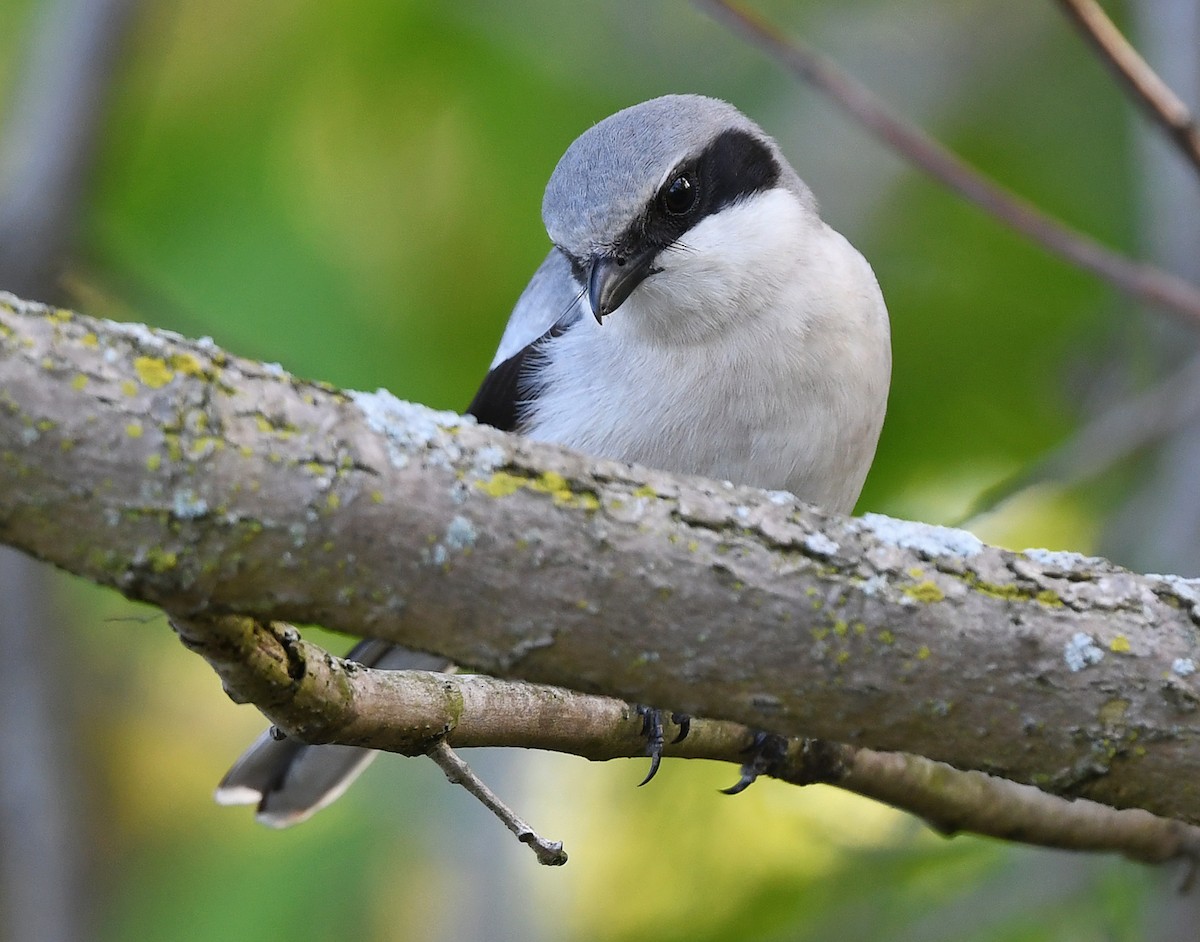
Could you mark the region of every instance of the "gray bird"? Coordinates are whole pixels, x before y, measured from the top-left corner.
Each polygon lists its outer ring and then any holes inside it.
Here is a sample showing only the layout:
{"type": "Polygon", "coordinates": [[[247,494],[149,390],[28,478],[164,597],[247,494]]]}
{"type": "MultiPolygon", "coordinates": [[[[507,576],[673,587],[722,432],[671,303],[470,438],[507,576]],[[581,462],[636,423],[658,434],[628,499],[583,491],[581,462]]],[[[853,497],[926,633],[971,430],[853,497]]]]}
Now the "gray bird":
{"type": "MultiPolygon", "coordinates": [[[[669,95],[622,110],[587,130],[567,149],[548,182],[541,213],[553,246],[515,306],[490,369],[467,412],[482,423],[605,457],[783,491],[832,511],[851,512],[874,455],[885,412],[891,365],[888,313],[871,267],[846,239],[821,221],[814,198],[770,137],[732,105],[696,95],[669,95]]],[[[258,820],[278,828],[299,822],[339,796],[374,754],[354,747],[306,745],[264,734],[225,776],[216,793],[220,803],[258,803],[258,820]]],[[[347,655],[377,668],[441,669],[446,661],[368,640],[347,655]]],[[[658,711],[646,711],[654,772],[663,745],[658,711]]]]}

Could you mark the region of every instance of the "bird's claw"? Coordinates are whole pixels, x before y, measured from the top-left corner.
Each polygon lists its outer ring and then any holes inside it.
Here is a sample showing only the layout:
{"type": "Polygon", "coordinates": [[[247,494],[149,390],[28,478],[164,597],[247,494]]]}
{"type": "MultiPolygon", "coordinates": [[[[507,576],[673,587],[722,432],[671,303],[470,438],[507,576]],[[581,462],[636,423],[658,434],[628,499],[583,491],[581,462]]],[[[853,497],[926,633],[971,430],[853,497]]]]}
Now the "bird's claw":
{"type": "MultiPolygon", "coordinates": [[[[639,787],[646,784],[654,778],[660,766],[665,740],[663,711],[640,704],[636,706],[637,713],[642,719],[641,735],[646,738],[646,753],[651,759],[650,769],[644,779],[639,783],[639,787]]],[[[675,712],[671,714],[671,721],[679,726],[679,732],[671,742],[673,744],[681,742],[690,732],[690,715],[675,712]]]]}
{"type": "Polygon", "coordinates": [[[675,744],[682,742],[688,735],[690,731],[690,715],[677,712],[673,712],[671,716],[672,721],[679,726],[679,732],[671,742],[675,744]]]}
{"type": "Polygon", "coordinates": [[[780,735],[760,731],[756,732],[752,741],[743,751],[748,757],[741,767],[741,776],[733,786],[720,790],[723,794],[734,795],[739,794],[752,784],[762,774],[772,774],[779,769],[787,754],[788,740],[780,735]]]}

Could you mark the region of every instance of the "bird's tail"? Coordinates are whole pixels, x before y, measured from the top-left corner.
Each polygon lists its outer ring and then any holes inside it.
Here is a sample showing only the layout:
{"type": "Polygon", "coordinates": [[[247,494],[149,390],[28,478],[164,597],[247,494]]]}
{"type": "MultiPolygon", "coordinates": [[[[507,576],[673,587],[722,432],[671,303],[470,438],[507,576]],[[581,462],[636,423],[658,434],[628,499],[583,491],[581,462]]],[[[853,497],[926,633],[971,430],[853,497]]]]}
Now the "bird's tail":
{"type": "MultiPolygon", "coordinates": [[[[374,750],[344,745],[307,745],[290,738],[276,739],[268,729],[249,747],[224,776],[215,792],[215,800],[222,805],[258,804],[256,820],[271,827],[282,828],[302,822],[341,796],[377,754],[374,750]]],[[[445,671],[451,665],[442,657],[411,651],[382,641],[370,639],[358,643],[345,658],[376,669],[445,671]]]]}

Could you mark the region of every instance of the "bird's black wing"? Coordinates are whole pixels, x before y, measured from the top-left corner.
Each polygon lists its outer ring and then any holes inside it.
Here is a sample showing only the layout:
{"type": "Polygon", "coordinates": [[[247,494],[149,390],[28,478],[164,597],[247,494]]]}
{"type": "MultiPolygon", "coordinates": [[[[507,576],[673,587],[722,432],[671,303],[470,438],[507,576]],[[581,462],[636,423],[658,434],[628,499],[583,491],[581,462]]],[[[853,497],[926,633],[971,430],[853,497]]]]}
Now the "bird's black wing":
{"type": "Polygon", "coordinates": [[[538,386],[529,381],[546,344],[563,334],[572,324],[556,325],[489,371],[466,411],[481,423],[505,431],[519,431],[521,420],[528,408],[536,398],[538,386]]]}
{"type": "Polygon", "coordinates": [[[506,431],[518,431],[524,414],[537,395],[539,387],[532,379],[546,346],[580,321],[583,315],[581,287],[566,257],[553,248],[517,302],[501,340],[497,354],[492,366],[467,410],[481,423],[506,431]]]}

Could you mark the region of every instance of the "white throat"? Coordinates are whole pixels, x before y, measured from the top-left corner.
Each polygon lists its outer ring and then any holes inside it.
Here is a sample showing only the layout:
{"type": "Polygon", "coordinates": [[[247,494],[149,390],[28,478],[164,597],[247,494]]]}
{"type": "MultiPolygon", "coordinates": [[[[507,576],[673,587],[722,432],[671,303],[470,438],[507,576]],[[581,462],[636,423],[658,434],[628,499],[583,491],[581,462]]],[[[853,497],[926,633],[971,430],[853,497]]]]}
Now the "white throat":
{"type": "Polygon", "coordinates": [[[586,317],[549,348],[538,377],[543,390],[532,405],[527,430],[531,437],[558,442],[595,454],[769,488],[786,489],[829,510],[850,511],[872,459],[883,418],[890,375],[890,343],[886,310],[871,269],[855,249],[788,191],[775,189],[733,205],[701,222],[655,261],[664,271],[648,277],[602,325],[586,317]]]}

